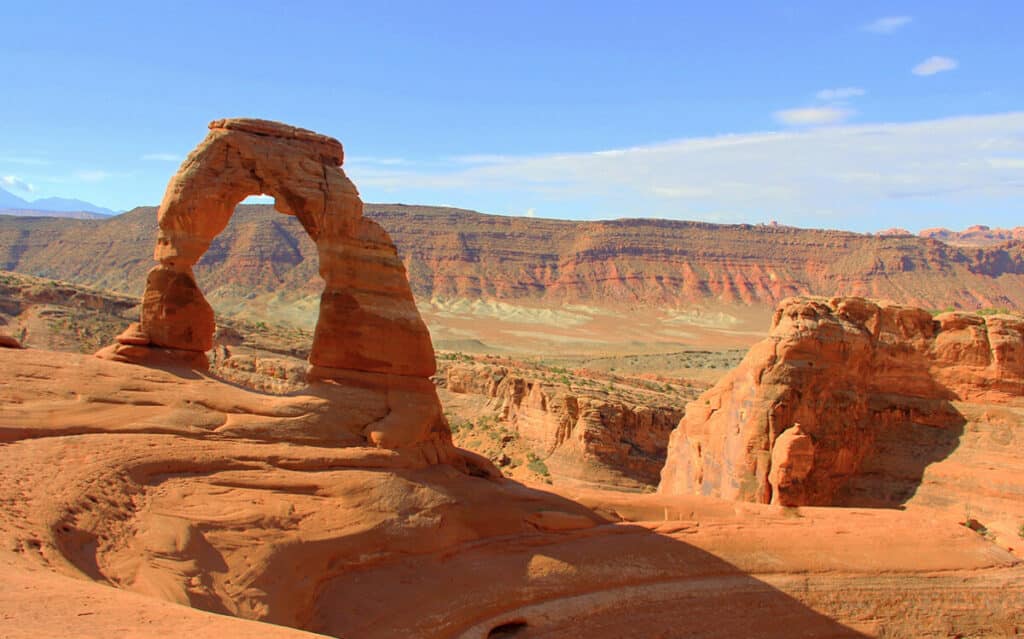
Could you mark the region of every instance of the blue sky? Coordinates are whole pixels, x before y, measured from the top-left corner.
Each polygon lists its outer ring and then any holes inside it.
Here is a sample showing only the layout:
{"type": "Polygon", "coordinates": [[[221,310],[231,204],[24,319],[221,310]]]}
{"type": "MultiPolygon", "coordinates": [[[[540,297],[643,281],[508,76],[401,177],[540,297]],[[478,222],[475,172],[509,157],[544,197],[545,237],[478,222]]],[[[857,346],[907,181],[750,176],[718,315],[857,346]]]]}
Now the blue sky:
{"type": "Polygon", "coordinates": [[[3,3],[0,19],[0,186],[22,197],[77,197],[119,210],[159,202],[167,180],[213,119],[234,115],[277,119],[339,137],[347,149],[346,169],[367,201],[445,204],[496,213],[567,218],[661,217],[874,230],[895,226],[1020,225],[1024,216],[1024,39],[1024,2],[997,2],[433,2],[57,3],[3,3]]]}

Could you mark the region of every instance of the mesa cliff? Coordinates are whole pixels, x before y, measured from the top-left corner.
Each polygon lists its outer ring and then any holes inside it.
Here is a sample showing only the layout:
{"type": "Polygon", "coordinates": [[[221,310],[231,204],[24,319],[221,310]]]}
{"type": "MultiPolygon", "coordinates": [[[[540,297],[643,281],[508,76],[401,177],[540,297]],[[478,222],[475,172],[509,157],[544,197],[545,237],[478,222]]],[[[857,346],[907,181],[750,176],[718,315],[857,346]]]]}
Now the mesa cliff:
{"type": "MultiPolygon", "coordinates": [[[[602,307],[685,308],[696,305],[772,306],[793,295],[848,295],[887,299],[927,308],[1002,308],[1024,310],[1024,242],[1016,238],[985,246],[953,246],[934,239],[911,236],[880,236],[779,226],[729,225],[644,219],[580,222],[487,215],[463,210],[418,206],[366,204],[365,215],[389,231],[409,276],[412,291],[419,301],[498,300],[513,304],[552,306],[580,304],[602,307]]],[[[270,205],[242,205],[196,266],[195,272],[218,312],[265,315],[269,308],[284,318],[315,317],[316,248],[296,218],[278,215],[270,205]]],[[[88,285],[138,295],[150,262],[145,246],[156,230],[153,208],[140,208],[106,221],[0,218],[0,268],[88,285]]]]}

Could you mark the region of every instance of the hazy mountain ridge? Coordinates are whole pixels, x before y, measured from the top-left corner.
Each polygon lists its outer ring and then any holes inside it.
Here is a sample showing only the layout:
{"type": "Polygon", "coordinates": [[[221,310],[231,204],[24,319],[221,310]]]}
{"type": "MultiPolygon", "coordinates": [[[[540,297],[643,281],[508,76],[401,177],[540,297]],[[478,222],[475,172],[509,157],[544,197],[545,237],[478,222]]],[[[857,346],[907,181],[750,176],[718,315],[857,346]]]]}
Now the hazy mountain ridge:
{"type": "Polygon", "coordinates": [[[83,200],[71,198],[51,197],[32,200],[27,200],[0,188],[0,214],[31,217],[59,217],[94,218],[112,216],[118,213],[113,210],[98,206],[83,200]]]}
{"type": "MultiPolygon", "coordinates": [[[[956,247],[934,239],[900,235],[884,236],[780,226],[731,225],[642,219],[584,222],[498,216],[441,207],[368,204],[365,212],[390,232],[406,265],[415,295],[422,300],[493,300],[543,306],[574,304],[613,307],[683,308],[703,304],[769,306],[790,295],[861,295],[935,308],[1001,307],[1024,310],[1024,241],[1010,241],[994,246],[956,247]]],[[[90,220],[0,218],[0,268],[71,281],[137,295],[152,262],[156,223],[155,208],[143,207],[110,219],[90,220]]],[[[295,218],[278,214],[268,205],[240,206],[228,228],[214,242],[196,269],[197,277],[214,304],[230,310],[238,310],[256,298],[269,294],[286,301],[319,294],[315,248],[295,218]]]]}

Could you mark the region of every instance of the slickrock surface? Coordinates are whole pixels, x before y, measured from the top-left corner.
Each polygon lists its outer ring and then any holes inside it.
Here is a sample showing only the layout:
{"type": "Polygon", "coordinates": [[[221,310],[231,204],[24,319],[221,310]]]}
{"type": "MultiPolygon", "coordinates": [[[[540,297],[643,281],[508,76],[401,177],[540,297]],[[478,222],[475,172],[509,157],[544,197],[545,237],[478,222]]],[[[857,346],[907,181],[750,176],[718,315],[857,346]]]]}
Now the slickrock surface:
{"type": "Polygon", "coordinates": [[[1006,546],[1023,546],[1019,534],[1024,518],[1024,317],[946,313],[934,317],[921,309],[854,298],[794,299],[780,303],[768,338],[754,347],[738,367],[686,408],[686,415],[673,433],[659,489],[664,494],[698,494],[780,505],[923,505],[944,508],[954,520],[976,519],[1006,546]]]}
{"type": "Polygon", "coordinates": [[[0,438],[0,563],[6,586],[0,589],[0,633],[11,636],[164,635],[173,628],[199,637],[304,636],[171,607],[170,603],[347,638],[497,638],[494,628],[520,628],[514,637],[814,637],[996,635],[1024,626],[1024,572],[1013,556],[967,528],[921,513],[877,510],[787,509],[693,497],[580,492],[579,503],[509,481],[476,477],[414,451],[391,451],[345,441],[335,420],[383,409],[349,396],[349,411],[319,412],[329,398],[308,394],[281,398],[245,391],[211,379],[65,353],[0,349],[0,438]]]}

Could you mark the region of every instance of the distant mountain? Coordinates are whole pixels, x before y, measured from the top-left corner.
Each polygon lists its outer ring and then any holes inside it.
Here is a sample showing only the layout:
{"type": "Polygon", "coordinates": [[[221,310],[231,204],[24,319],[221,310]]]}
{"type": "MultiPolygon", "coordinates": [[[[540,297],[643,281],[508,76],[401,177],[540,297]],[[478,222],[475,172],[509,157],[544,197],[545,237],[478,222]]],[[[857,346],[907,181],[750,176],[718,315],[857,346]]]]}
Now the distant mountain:
{"type": "Polygon", "coordinates": [[[116,211],[95,205],[86,201],[75,199],[54,197],[38,199],[33,201],[26,200],[0,188],[0,214],[14,215],[25,217],[31,216],[44,217],[72,217],[90,219],[96,216],[110,216],[117,215],[116,211]]]}
{"type": "Polygon", "coordinates": [[[32,200],[30,208],[38,210],[57,212],[87,212],[107,216],[117,215],[117,211],[95,205],[85,201],[77,199],[54,197],[32,200]]]}
{"type": "Polygon", "coordinates": [[[954,231],[944,228],[936,228],[924,229],[919,233],[920,237],[935,239],[955,246],[991,246],[1016,241],[1024,241],[1024,225],[1009,229],[998,228],[994,229],[983,225],[974,225],[962,231],[954,231]]]}
{"type": "Polygon", "coordinates": [[[0,210],[5,209],[22,209],[29,208],[29,202],[1,188],[0,189],[0,210]]]}
{"type": "MultiPolygon", "coordinates": [[[[32,208],[12,208],[10,209],[0,208],[0,216],[7,216],[31,218],[41,217],[58,218],[84,219],[86,220],[105,219],[113,216],[85,211],[61,211],[43,210],[32,208]]],[[[27,206],[33,206],[32,202],[27,206]]]]}

